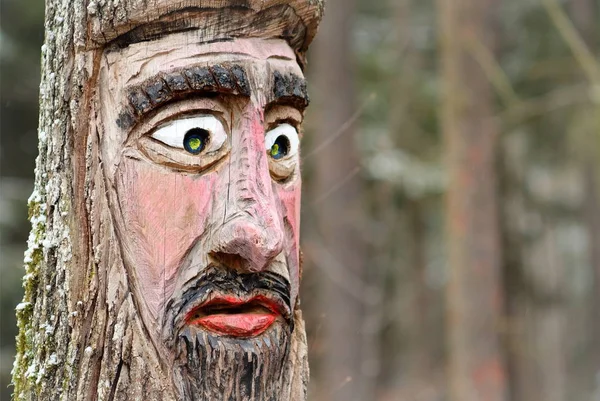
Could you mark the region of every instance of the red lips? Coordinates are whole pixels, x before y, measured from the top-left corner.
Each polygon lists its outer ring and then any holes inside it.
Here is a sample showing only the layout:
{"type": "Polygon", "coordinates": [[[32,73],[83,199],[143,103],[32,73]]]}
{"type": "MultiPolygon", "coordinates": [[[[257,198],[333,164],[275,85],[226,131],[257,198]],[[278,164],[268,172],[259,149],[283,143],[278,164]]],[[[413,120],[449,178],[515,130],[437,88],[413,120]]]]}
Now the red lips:
{"type": "Polygon", "coordinates": [[[270,327],[280,314],[280,306],[272,300],[260,295],[247,299],[243,299],[233,296],[225,296],[219,295],[197,307],[186,315],[186,322],[191,325],[197,325],[218,334],[236,337],[252,337],[260,335],[270,327]]]}

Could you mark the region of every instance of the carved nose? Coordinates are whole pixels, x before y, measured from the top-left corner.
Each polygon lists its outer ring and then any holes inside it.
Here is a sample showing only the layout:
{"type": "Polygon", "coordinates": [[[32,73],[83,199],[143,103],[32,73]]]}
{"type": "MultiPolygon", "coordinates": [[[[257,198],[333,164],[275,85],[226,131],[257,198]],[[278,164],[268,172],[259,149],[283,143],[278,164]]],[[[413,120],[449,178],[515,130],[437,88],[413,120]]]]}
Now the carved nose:
{"type": "Polygon", "coordinates": [[[251,108],[247,112],[248,117],[243,123],[232,145],[230,169],[226,172],[228,181],[224,223],[216,233],[213,254],[230,266],[238,269],[255,272],[264,270],[275,257],[282,252],[284,239],[283,222],[279,214],[278,201],[274,191],[265,150],[263,120],[262,115],[251,108]]]}
{"type": "Polygon", "coordinates": [[[228,267],[244,271],[253,272],[263,271],[276,256],[282,252],[283,246],[283,234],[278,226],[268,223],[259,225],[247,215],[244,216],[234,217],[230,222],[225,224],[219,231],[216,245],[213,249],[212,255],[228,267]]]}

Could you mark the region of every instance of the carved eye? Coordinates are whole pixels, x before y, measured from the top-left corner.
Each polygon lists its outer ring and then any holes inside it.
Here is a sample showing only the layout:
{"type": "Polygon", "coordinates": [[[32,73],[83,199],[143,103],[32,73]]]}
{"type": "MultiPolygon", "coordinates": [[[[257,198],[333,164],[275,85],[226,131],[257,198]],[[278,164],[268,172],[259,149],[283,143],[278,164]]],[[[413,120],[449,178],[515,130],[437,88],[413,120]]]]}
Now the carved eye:
{"type": "Polygon", "coordinates": [[[221,148],[227,137],[225,129],[219,119],[212,115],[200,115],[171,121],[160,127],[150,136],[170,147],[183,149],[189,153],[195,155],[202,153],[209,153],[217,151],[221,148]]]}
{"type": "Polygon", "coordinates": [[[293,156],[297,155],[299,146],[299,139],[297,130],[291,124],[283,123],[266,133],[265,142],[266,151],[269,157],[269,167],[272,178],[277,181],[283,181],[290,177],[295,170],[298,163],[298,158],[293,156]]]}
{"type": "Polygon", "coordinates": [[[278,160],[295,155],[298,149],[299,141],[297,130],[289,124],[285,123],[278,126],[274,129],[266,133],[265,142],[267,152],[270,157],[275,160],[278,160]]]}

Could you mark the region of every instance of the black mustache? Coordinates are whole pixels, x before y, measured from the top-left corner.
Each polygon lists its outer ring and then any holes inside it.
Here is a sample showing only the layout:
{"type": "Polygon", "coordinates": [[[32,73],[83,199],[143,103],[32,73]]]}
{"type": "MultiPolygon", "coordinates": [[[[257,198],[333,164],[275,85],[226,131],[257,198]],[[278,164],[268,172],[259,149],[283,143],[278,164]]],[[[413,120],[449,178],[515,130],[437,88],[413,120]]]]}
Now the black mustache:
{"type": "MultiPolygon", "coordinates": [[[[186,313],[207,300],[210,294],[218,293],[223,294],[234,294],[240,296],[248,296],[259,293],[275,299],[279,299],[286,308],[283,318],[291,325],[293,324],[291,298],[291,286],[287,279],[280,275],[272,272],[240,273],[232,269],[210,266],[196,279],[184,287],[183,295],[170,299],[166,306],[167,311],[163,328],[171,327],[178,331],[183,325],[186,313]]],[[[174,333],[166,335],[171,338],[174,333]]]]}

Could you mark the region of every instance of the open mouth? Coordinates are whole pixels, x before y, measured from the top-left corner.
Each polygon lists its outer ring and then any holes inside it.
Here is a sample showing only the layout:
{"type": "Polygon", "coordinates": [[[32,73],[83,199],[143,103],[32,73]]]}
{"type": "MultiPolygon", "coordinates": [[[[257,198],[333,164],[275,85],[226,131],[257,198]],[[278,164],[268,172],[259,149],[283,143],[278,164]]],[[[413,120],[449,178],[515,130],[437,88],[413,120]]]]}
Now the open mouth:
{"type": "Polygon", "coordinates": [[[200,326],[210,331],[218,334],[236,337],[252,337],[260,335],[264,332],[276,321],[278,316],[281,316],[280,307],[277,303],[264,296],[255,296],[248,299],[244,299],[234,296],[228,296],[218,295],[195,308],[187,314],[185,319],[188,325],[193,325],[200,326]]]}

